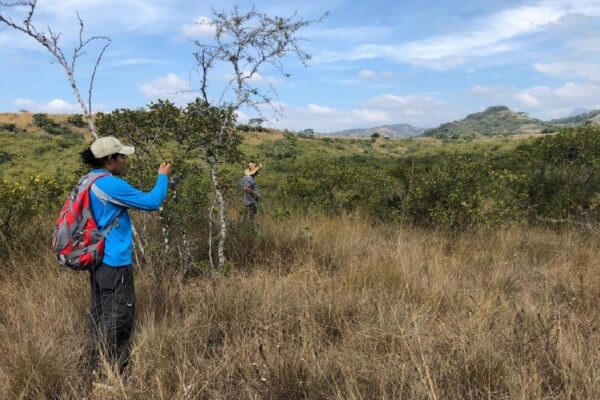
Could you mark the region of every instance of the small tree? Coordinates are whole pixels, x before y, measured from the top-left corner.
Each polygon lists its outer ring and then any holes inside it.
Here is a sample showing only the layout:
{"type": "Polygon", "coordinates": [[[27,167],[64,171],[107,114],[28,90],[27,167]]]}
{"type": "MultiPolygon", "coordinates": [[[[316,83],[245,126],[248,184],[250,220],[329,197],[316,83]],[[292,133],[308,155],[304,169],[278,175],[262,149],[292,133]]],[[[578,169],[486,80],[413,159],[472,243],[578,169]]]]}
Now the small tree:
{"type": "Polygon", "coordinates": [[[248,125],[253,128],[260,131],[262,130],[262,125],[265,121],[265,119],[263,118],[253,118],[248,121],[248,125]]]}
{"type": "MultiPolygon", "coordinates": [[[[155,178],[155,165],[157,160],[169,160],[175,167],[169,181],[170,188],[169,195],[164,207],[159,210],[159,222],[163,238],[163,244],[160,259],[175,259],[173,251],[178,252],[181,263],[181,277],[185,276],[193,263],[193,244],[188,238],[187,229],[197,223],[201,214],[199,207],[206,204],[198,198],[191,198],[185,189],[190,187],[190,182],[199,176],[202,169],[201,159],[212,156],[211,150],[224,155],[223,161],[234,162],[239,160],[239,149],[240,137],[235,132],[235,117],[233,109],[225,107],[213,107],[198,99],[181,109],[168,101],[160,101],[150,104],[147,108],[134,110],[122,109],[115,110],[108,114],[98,113],[96,122],[99,133],[106,135],[117,135],[125,137],[127,141],[136,147],[136,154],[130,157],[129,166],[129,174],[131,181],[140,186],[150,185],[155,178]],[[211,133],[218,129],[222,129],[230,133],[221,147],[214,147],[211,133]],[[190,201],[198,208],[189,208],[190,201]],[[222,126],[223,121],[230,121],[229,125],[222,126]]],[[[143,222],[138,245],[140,250],[146,247],[144,243],[145,222],[143,222]]]]}
{"type": "Polygon", "coordinates": [[[110,43],[110,39],[105,36],[94,36],[87,38],[83,36],[84,24],[78,13],[77,17],[79,24],[79,33],[78,42],[71,55],[69,60],[63,50],[59,45],[61,33],[53,31],[51,27],[47,27],[47,31],[45,32],[37,28],[32,22],[36,8],[37,0],[21,0],[9,2],[0,1],[0,22],[31,37],[44,47],[51,53],[53,57],[64,69],[74,94],[87,120],[88,126],[92,136],[96,139],[98,138],[92,116],[92,94],[96,71],[100,63],[104,53],[110,43]],[[104,44],[99,53],[93,68],[90,80],[88,91],[87,106],[84,101],[75,77],[76,64],[79,58],[85,53],[85,49],[93,42],[101,40],[104,44]],[[12,17],[8,15],[8,9],[24,10],[24,19],[20,22],[15,22],[12,17]]]}
{"type": "Polygon", "coordinates": [[[219,184],[219,164],[231,149],[230,142],[231,132],[225,127],[233,125],[231,119],[241,107],[252,108],[261,116],[260,106],[265,105],[271,106],[277,113],[281,111],[273,104],[278,95],[273,84],[262,78],[268,89],[264,90],[255,85],[256,80],[261,78],[266,67],[273,67],[285,77],[290,77],[284,70],[283,61],[287,56],[296,56],[304,66],[310,57],[300,46],[299,31],[309,25],[321,20],[324,16],[317,20],[307,20],[300,18],[295,14],[289,17],[270,16],[259,12],[254,8],[244,14],[236,7],[230,12],[213,10],[213,18],[199,23],[214,28],[214,41],[210,43],[195,42],[198,48],[195,56],[200,77],[200,92],[204,103],[234,111],[234,113],[223,112],[213,131],[206,138],[206,159],[211,167],[211,176],[215,193],[216,202],[219,207],[219,219],[220,231],[218,247],[218,267],[222,270],[226,261],[224,253],[227,225],[225,217],[226,205],[219,184]],[[209,97],[209,74],[217,64],[222,64],[230,69],[232,76],[225,87],[216,98],[209,97]]]}

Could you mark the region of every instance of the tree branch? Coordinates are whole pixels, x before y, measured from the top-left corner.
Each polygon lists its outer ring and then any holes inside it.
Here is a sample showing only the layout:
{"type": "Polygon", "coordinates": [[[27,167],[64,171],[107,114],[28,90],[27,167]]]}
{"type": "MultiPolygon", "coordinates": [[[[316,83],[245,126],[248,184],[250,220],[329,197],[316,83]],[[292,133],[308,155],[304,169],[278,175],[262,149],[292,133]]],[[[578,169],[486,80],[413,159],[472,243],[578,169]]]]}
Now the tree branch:
{"type": "Polygon", "coordinates": [[[79,42],[73,51],[70,63],[68,61],[62,49],[59,44],[61,34],[54,32],[50,26],[47,27],[47,33],[39,31],[32,23],[37,3],[37,0],[22,0],[11,2],[0,1],[0,22],[31,37],[48,50],[54,58],[64,69],[75,96],[82,110],[88,121],[88,125],[90,132],[95,139],[98,138],[93,121],[91,104],[92,98],[93,85],[97,69],[104,53],[111,42],[109,38],[105,36],[93,36],[89,38],[84,38],[83,34],[84,28],[84,24],[78,12],[77,17],[79,25],[79,42]],[[84,102],[79,89],[75,76],[75,68],[78,58],[85,54],[84,48],[96,40],[102,40],[106,41],[97,59],[92,72],[88,94],[88,107],[84,102]],[[9,16],[2,12],[2,7],[6,8],[27,7],[26,16],[21,24],[17,23],[9,16]]]}

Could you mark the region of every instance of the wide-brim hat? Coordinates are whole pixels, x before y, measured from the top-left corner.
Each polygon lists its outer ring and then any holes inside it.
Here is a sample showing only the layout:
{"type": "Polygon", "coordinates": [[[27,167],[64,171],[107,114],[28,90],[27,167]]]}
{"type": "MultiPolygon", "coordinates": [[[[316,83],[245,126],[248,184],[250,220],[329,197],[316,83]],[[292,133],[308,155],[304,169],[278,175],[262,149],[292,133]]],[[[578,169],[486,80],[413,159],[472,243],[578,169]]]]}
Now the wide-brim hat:
{"type": "Polygon", "coordinates": [[[117,154],[129,155],[134,154],[135,150],[134,146],[126,146],[122,144],[119,140],[111,136],[107,136],[98,139],[94,141],[90,147],[91,151],[96,158],[102,158],[110,155],[117,154]]]}
{"type": "Polygon", "coordinates": [[[262,165],[254,162],[249,162],[251,163],[248,163],[244,172],[244,174],[248,176],[253,175],[257,172],[262,168],[262,165]]]}

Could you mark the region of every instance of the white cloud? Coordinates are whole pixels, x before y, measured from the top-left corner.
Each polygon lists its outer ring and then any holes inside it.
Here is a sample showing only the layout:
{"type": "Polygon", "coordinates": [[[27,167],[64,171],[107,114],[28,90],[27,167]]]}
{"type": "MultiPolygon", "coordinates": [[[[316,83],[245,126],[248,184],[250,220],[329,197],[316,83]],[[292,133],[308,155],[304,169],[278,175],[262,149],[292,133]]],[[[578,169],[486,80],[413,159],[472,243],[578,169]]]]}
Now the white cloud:
{"type": "Polygon", "coordinates": [[[475,86],[468,93],[481,100],[482,104],[501,104],[506,105],[516,110],[528,112],[535,117],[543,119],[549,119],[565,117],[575,108],[584,108],[591,109],[600,108],[600,85],[593,83],[578,83],[570,82],[558,87],[539,86],[523,89],[502,86],[492,87],[475,86]]]}
{"type": "Polygon", "coordinates": [[[335,112],[335,110],[329,107],[325,106],[321,106],[314,104],[309,104],[307,107],[308,111],[313,113],[320,114],[330,114],[335,112]]]}
{"type": "Polygon", "coordinates": [[[600,53],[600,38],[594,36],[590,37],[577,37],[577,39],[569,42],[570,46],[579,51],[588,54],[593,53],[597,54],[600,53]]]}
{"type": "Polygon", "coordinates": [[[76,11],[80,14],[88,27],[105,30],[110,26],[110,30],[127,31],[144,31],[153,32],[165,27],[166,22],[173,18],[176,8],[167,0],[129,0],[125,2],[118,0],[39,0],[38,5],[39,19],[62,23],[71,28],[76,11]]]}
{"type": "Polygon", "coordinates": [[[534,5],[522,6],[505,10],[478,20],[465,27],[461,33],[440,35],[410,42],[381,44],[377,43],[363,44],[347,52],[333,52],[323,53],[316,59],[323,61],[356,60],[386,58],[396,62],[420,65],[442,70],[449,69],[465,63],[471,59],[484,57],[517,49],[523,46],[529,36],[541,32],[562,21],[568,16],[578,14],[596,17],[600,16],[600,8],[597,1],[563,0],[545,0],[534,5]]]}
{"type": "MultiPolygon", "coordinates": [[[[243,71],[242,75],[246,82],[251,85],[264,86],[274,86],[280,84],[282,80],[272,75],[264,76],[257,72],[251,75],[251,71],[243,71]]],[[[222,80],[228,82],[235,81],[233,73],[223,74],[222,80]]]]}
{"type": "Polygon", "coordinates": [[[367,40],[377,40],[383,37],[390,35],[393,31],[391,27],[379,26],[343,26],[340,27],[321,29],[317,27],[308,30],[304,36],[309,39],[321,42],[329,40],[338,43],[342,42],[351,43],[356,43],[367,40]]]}
{"type": "Polygon", "coordinates": [[[524,105],[531,108],[536,108],[541,106],[542,102],[536,97],[530,93],[522,92],[523,93],[519,93],[515,94],[515,99],[524,105]]]}
{"type": "Polygon", "coordinates": [[[30,99],[18,98],[13,100],[13,104],[22,109],[25,109],[32,112],[37,112],[58,114],[69,113],[82,113],[81,107],[77,104],[72,104],[65,101],[61,99],[54,99],[46,103],[40,103],[30,99]]]}
{"type": "Polygon", "coordinates": [[[358,74],[359,77],[363,79],[374,79],[377,77],[377,73],[371,70],[361,70],[358,74]]]}
{"type": "Polygon", "coordinates": [[[193,101],[197,97],[196,93],[191,92],[191,87],[189,81],[181,78],[174,73],[170,73],[165,76],[157,78],[150,82],[144,83],[138,86],[139,91],[146,96],[149,100],[168,99],[180,105],[193,101]]]}
{"type": "MultiPolygon", "coordinates": [[[[280,79],[272,75],[266,76],[264,76],[258,73],[254,73],[248,80],[248,82],[253,84],[260,85],[276,85],[282,82],[280,79]]],[[[244,76],[250,76],[250,72],[246,72],[244,76]]]]}
{"type": "Polygon", "coordinates": [[[569,61],[558,61],[560,62],[546,63],[538,63],[534,64],[534,69],[539,72],[549,76],[555,77],[578,78],[584,78],[584,79],[596,82],[600,82],[600,63],[569,61]]]}
{"type": "MultiPolygon", "coordinates": [[[[61,34],[60,38],[63,45],[72,43],[78,39],[79,29],[77,18],[77,12],[85,23],[85,36],[104,35],[113,36],[118,32],[156,32],[170,29],[173,21],[182,17],[180,9],[167,0],[130,0],[125,2],[118,0],[38,0],[32,22],[39,30],[45,31],[47,26],[52,27],[53,31],[61,34]]],[[[40,46],[31,39],[25,40],[18,40],[25,36],[17,32],[5,34],[10,40],[4,39],[0,41],[5,43],[7,47],[44,51],[40,46]]],[[[8,10],[8,14],[16,21],[22,21],[25,16],[25,8],[20,7],[8,10]]]]}
{"type": "Polygon", "coordinates": [[[345,85],[354,85],[363,83],[366,81],[370,83],[370,84],[376,81],[380,81],[388,79],[394,77],[394,73],[390,71],[385,70],[379,71],[375,71],[367,69],[363,69],[358,72],[353,78],[340,80],[339,83],[345,85]]]}
{"type": "Polygon", "coordinates": [[[299,107],[282,104],[283,118],[276,122],[274,126],[295,130],[312,128],[319,132],[331,132],[354,128],[367,128],[386,124],[407,123],[422,127],[431,127],[451,119],[455,119],[464,114],[464,110],[440,100],[422,96],[401,96],[390,94],[386,94],[365,100],[360,107],[344,110],[322,105],[310,104],[304,107],[299,107]]]}
{"type": "Polygon", "coordinates": [[[385,79],[393,77],[394,75],[392,72],[388,71],[382,71],[378,72],[366,69],[363,70],[362,70],[358,73],[358,77],[362,79],[367,80],[385,79]]]}
{"type": "Polygon", "coordinates": [[[137,57],[139,58],[134,57],[130,58],[126,58],[116,61],[109,65],[109,67],[118,67],[138,65],[168,65],[173,63],[163,60],[153,59],[149,58],[137,57]]]}
{"type": "Polygon", "coordinates": [[[184,24],[181,29],[181,33],[186,37],[191,38],[196,38],[213,37],[216,31],[214,25],[211,25],[211,21],[210,18],[203,16],[198,17],[194,23],[190,24],[184,24]]]}

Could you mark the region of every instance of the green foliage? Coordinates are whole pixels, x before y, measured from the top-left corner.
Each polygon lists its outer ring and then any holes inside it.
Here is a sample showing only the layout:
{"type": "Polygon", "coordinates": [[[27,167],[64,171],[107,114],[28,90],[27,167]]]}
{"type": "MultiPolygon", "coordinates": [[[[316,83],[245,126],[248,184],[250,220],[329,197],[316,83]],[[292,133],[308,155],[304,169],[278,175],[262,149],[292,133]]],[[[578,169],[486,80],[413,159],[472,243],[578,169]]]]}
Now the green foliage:
{"type": "MultiPolygon", "coordinates": [[[[212,191],[209,175],[202,172],[214,163],[223,164],[223,175],[228,176],[227,163],[239,162],[241,154],[239,148],[241,139],[236,130],[235,120],[236,116],[235,110],[230,106],[214,107],[198,100],[181,109],[168,101],[160,101],[150,104],[147,109],[130,110],[126,109],[116,110],[109,114],[98,113],[96,125],[100,135],[115,135],[136,147],[136,153],[128,158],[128,179],[135,185],[142,188],[150,188],[156,178],[156,170],[160,162],[169,162],[173,164],[173,173],[170,178],[169,196],[160,212],[160,223],[164,238],[171,244],[165,247],[161,257],[171,257],[170,252],[189,247],[187,242],[188,231],[197,231],[199,226],[207,226],[207,217],[210,206],[209,195],[212,191]]],[[[223,191],[229,193],[238,186],[233,184],[233,180],[225,179],[221,176],[219,180],[223,191]]]]}
{"type": "Polygon", "coordinates": [[[390,176],[364,160],[340,159],[319,160],[311,163],[303,163],[291,178],[289,193],[296,197],[296,201],[305,208],[317,208],[332,213],[338,213],[342,211],[351,211],[359,207],[363,208],[375,214],[381,214],[381,204],[389,194],[387,190],[393,186],[393,181],[390,176]]]}
{"type": "Polygon", "coordinates": [[[73,114],[68,117],[67,122],[72,125],[79,128],[82,128],[86,126],[86,122],[84,120],[82,115],[80,114],[73,114]]]}
{"type": "Polygon", "coordinates": [[[294,135],[286,134],[283,139],[272,141],[265,141],[259,145],[259,149],[263,151],[266,157],[276,160],[290,159],[294,159],[299,155],[298,146],[298,140],[294,135]]]}
{"type": "Polygon", "coordinates": [[[315,137],[315,133],[314,129],[308,128],[298,132],[297,135],[298,137],[307,138],[313,138],[315,137]]]}
{"type": "Polygon", "coordinates": [[[10,133],[17,133],[17,128],[16,124],[12,123],[0,123],[0,130],[3,131],[10,133]]]}
{"type": "Polygon", "coordinates": [[[480,182],[488,179],[489,171],[482,163],[465,156],[452,156],[427,166],[423,171],[405,176],[401,184],[404,188],[404,194],[399,209],[407,219],[418,224],[433,225],[439,224],[450,227],[461,226],[467,226],[479,220],[479,215],[483,199],[483,192],[480,182]]]}
{"type": "MultiPolygon", "coordinates": [[[[305,138],[288,132],[280,139],[265,137],[259,144],[241,143],[231,109],[210,107],[201,102],[195,102],[182,109],[168,102],[159,102],[139,110],[117,110],[109,114],[99,114],[97,125],[101,135],[115,135],[136,146],[136,154],[129,158],[128,178],[134,185],[147,189],[154,184],[158,163],[170,160],[174,165],[169,197],[161,214],[166,224],[192,232],[205,225],[212,200],[213,187],[207,169],[216,154],[219,159],[219,183],[229,205],[241,213],[243,209],[239,184],[243,170],[241,148],[246,160],[256,160],[265,166],[257,181],[262,189],[261,212],[283,218],[291,212],[316,210],[334,214],[357,210],[385,221],[396,220],[418,225],[461,229],[480,224],[551,223],[600,221],[600,127],[585,126],[532,140],[517,141],[506,139],[443,144],[416,140],[391,140],[374,145],[371,139],[305,138]],[[221,121],[229,121],[221,136],[221,121]]],[[[68,142],[70,137],[24,132],[18,136],[0,132],[2,173],[12,181],[25,181],[41,168],[63,170],[71,174],[78,165],[78,154],[83,148],[82,138],[68,142]]]]}
{"type": "Polygon", "coordinates": [[[68,128],[61,125],[50,118],[47,114],[40,113],[33,115],[33,121],[34,125],[39,127],[43,129],[47,133],[53,135],[73,135],[73,132],[68,128]]]}
{"type": "Polygon", "coordinates": [[[525,113],[514,112],[504,106],[495,106],[488,108],[482,112],[472,114],[461,120],[445,123],[436,128],[428,130],[423,135],[448,140],[463,140],[468,141],[481,136],[504,136],[522,133],[539,133],[546,129],[553,127],[553,125],[536,119],[530,118],[525,113]]]}
{"type": "Polygon", "coordinates": [[[528,152],[532,156],[530,166],[532,172],[530,176],[529,201],[536,215],[540,217],[557,219],[600,217],[600,127],[588,125],[580,128],[571,128],[563,131],[557,135],[541,138],[528,146],[524,146],[519,150],[528,152]]]}
{"type": "Polygon", "coordinates": [[[592,111],[569,117],[558,119],[552,120],[551,123],[558,124],[568,126],[587,125],[593,120],[597,119],[600,114],[600,110],[592,110],[592,111]]]}
{"type": "Polygon", "coordinates": [[[63,175],[51,178],[39,176],[30,176],[17,182],[4,180],[0,180],[0,244],[0,255],[11,246],[26,240],[24,226],[29,223],[40,213],[48,214],[48,210],[58,210],[60,199],[66,195],[70,181],[63,175]]]}
{"type": "Polygon", "coordinates": [[[494,170],[490,159],[473,155],[461,155],[455,154],[436,158],[430,162],[426,162],[416,166],[412,164],[410,170],[406,167],[399,170],[400,191],[398,196],[392,204],[396,214],[407,221],[421,225],[446,227],[451,229],[468,227],[477,224],[509,223],[518,221],[523,215],[521,204],[525,187],[522,184],[522,176],[506,170],[494,170]]]}
{"type": "Polygon", "coordinates": [[[13,155],[10,153],[4,150],[0,150],[0,164],[6,163],[12,160],[13,159],[13,155]]]}

